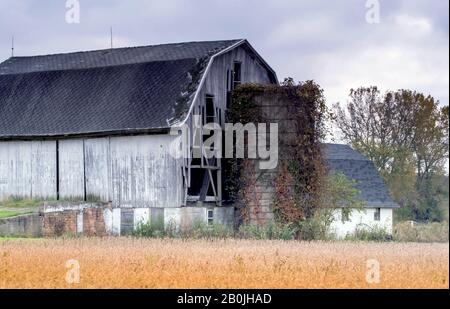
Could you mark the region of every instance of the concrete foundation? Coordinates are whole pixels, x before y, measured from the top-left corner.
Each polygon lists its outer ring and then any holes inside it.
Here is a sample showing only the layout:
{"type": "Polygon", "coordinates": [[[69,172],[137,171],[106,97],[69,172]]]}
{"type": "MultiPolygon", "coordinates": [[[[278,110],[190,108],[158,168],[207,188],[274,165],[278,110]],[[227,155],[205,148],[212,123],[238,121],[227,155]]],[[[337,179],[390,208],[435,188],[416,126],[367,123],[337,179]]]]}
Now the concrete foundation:
{"type": "Polygon", "coordinates": [[[234,221],[234,207],[208,207],[188,207],[166,208],[147,208],[121,209],[113,212],[113,217],[111,230],[113,230],[115,235],[126,233],[130,233],[127,228],[123,229],[124,225],[129,226],[131,223],[135,228],[140,224],[150,224],[158,226],[164,225],[165,228],[176,230],[182,230],[196,225],[197,224],[211,224],[223,225],[233,227],[234,221]],[[120,214],[124,212],[133,212],[133,222],[122,222],[126,217],[120,214]],[[122,231],[119,233],[116,231],[122,231]]]}
{"type": "Polygon", "coordinates": [[[0,236],[23,237],[42,237],[42,216],[38,214],[30,214],[28,215],[24,215],[11,218],[1,219],[0,222],[0,236]]]}
{"type": "Polygon", "coordinates": [[[167,208],[113,208],[110,203],[66,203],[45,205],[38,214],[34,214],[0,220],[0,236],[33,237],[54,237],[66,235],[82,235],[86,236],[129,235],[141,224],[150,224],[154,226],[163,226],[168,229],[179,231],[199,224],[222,225],[233,227],[234,219],[234,207],[189,207],[167,208]]]}

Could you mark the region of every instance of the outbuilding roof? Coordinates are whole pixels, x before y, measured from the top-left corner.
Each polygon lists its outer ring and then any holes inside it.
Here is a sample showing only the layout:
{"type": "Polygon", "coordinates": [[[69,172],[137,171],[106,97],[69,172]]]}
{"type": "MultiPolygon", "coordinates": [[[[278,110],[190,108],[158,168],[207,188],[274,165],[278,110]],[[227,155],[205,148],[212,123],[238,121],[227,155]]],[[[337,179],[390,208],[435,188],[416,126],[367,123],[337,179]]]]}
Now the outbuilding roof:
{"type": "Polygon", "coordinates": [[[355,186],[360,192],[359,198],[364,202],[365,207],[388,208],[397,208],[400,206],[394,202],[391,197],[384,181],[380,176],[372,161],[371,161],[360,153],[347,145],[337,144],[324,144],[324,149],[323,147],[325,162],[330,172],[336,172],[344,174],[348,179],[356,181],[356,185],[355,186]]]}

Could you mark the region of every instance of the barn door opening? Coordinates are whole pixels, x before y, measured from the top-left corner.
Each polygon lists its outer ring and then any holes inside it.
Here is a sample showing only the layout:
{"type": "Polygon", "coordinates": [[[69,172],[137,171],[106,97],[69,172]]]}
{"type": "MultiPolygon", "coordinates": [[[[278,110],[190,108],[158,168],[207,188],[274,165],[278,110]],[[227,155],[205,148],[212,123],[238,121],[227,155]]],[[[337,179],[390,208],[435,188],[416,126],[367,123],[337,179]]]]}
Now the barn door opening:
{"type": "MultiPolygon", "coordinates": [[[[193,148],[199,147],[200,158],[192,158],[190,166],[190,184],[188,190],[188,197],[190,201],[196,201],[201,203],[206,202],[214,202],[219,205],[221,201],[221,188],[220,159],[216,158],[208,158],[206,155],[204,143],[213,133],[212,131],[210,135],[204,135],[202,131],[202,137],[197,146],[194,142],[193,148]]],[[[215,107],[214,96],[208,94],[205,98],[204,105],[199,110],[202,120],[202,124],[213,123],[219,123],[218,108],[215,107]]]]}

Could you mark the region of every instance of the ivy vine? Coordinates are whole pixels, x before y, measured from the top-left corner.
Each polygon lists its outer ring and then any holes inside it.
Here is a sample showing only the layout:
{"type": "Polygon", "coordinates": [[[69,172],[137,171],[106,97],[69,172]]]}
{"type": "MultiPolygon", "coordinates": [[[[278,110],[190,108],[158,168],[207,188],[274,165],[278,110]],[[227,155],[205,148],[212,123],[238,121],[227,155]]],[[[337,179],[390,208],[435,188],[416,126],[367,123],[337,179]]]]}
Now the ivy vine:
{"type": "MultiPolygon", "coordinates": [[[[321,189],[323,185],[324,173],[320,143],[326,134],[325,119],[327,111],[323,91],[319,85],[312,81],[301,82],[296,85],[292,79],[287,79],[280,85],[257,85],[253,84],[241,85],[233,92],[232,103],[227,112],[226,119],[228,123],[251,123],[266,122],[255,98],[263,96],[280,98],[278,102],[284,102],[289,110],[289,119],[295,123],[295,135],[288,144],[279,143],[279,153],[288,154],[279,160],[277,175],[275,182],[275,190],[274,211],[277,221],[283,223],[295,223],[303,219],[311,217],[320,206],[320,199],[321,189]]],[[[249,177],[243,173],[245,164],[249,159],[233,159],[224,159],[224,186],[228,202],[235,202],[242,198],[242,194],[248,186],[254,184],[249,182],[249,177]]],[[[242,208],[240,212],[243,221],[247,220],[248,210],[242,208]]],[[[241,207],[246,208],[245,202],[241,207]]]]}

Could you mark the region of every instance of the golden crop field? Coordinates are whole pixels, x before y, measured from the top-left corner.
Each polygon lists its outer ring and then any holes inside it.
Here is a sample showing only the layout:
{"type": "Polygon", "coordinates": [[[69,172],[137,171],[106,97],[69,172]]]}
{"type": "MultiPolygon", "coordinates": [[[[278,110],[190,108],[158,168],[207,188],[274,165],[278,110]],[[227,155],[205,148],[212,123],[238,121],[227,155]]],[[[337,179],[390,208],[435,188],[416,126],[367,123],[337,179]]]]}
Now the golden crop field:
{"type": "Polygon", "coordinates": [[[235,240],[171,240],[120,238],[81,238],[75,239],[0,240],[0,288],[7,288],[449,288],[449,243],[437,244],[318,242],[235,240]]]}

